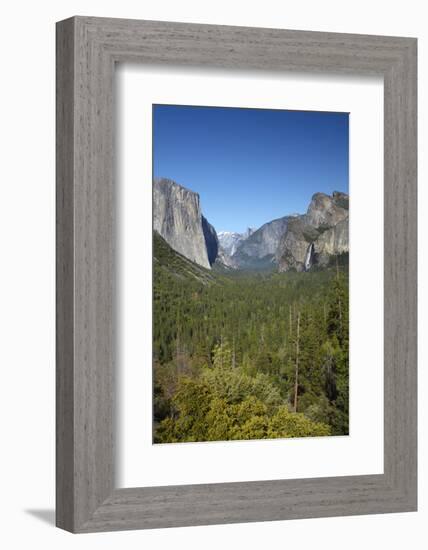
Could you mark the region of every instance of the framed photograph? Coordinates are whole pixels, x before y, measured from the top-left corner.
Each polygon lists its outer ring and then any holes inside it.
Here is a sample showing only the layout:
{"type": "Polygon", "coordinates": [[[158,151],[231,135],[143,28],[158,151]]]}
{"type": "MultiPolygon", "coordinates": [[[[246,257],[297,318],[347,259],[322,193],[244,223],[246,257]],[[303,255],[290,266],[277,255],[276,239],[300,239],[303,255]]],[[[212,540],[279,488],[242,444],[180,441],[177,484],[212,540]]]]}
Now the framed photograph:
{"type": "Polygon", "coordinates": [[[416,39],[82,17],[76,17],[57,23],[57,526],[74,533],[410,511],[417,509],[416,190],[416,39]]]}

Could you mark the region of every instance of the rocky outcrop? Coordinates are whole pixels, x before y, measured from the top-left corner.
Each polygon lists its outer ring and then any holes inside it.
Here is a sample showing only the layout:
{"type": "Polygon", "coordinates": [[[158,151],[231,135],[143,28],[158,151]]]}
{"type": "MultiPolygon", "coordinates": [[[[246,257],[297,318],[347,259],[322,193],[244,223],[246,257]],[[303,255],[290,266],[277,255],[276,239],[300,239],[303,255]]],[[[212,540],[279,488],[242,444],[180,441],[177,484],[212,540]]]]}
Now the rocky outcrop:
{"type": "Polygon", "coordinates": [[[233,256],[231,256],[219,245],[218,254],[215,263],[218,268],[229,270],[235,270],[239,267],[233,256]]]}
{"type": "Polygon", "coordinates": [[[296,216],[290,219],[288,225],[287,230],[282,237],[276,252],[276,259],[280,271],[286,271],[293,269],[300,271],[304,271],[305,260],[309,246],[318,235],[311,226],[307,224],[306,218],[303,214],[302,216],[296,216]]]}
{"type": "Polygon", "coordinates": [[[242,268],[249,267],[255,267],[259,264],[266,264],[266,266],[275,261],[275,255],[281,239],[287,228],[288,221],[289,217],[284,217],[272,221],[265,224],[255,231],[239,244],[235,253],[232,257],[238,266],[242,268]]]}
{"type": "Polygon", "coordinates": [[[334,192],[332,196],[322,193],[318,193],[314,194],[308,208],[306,218],[307,224],[317,227],[330,227],[334,226],[339,222],[348,217],[348,197],[346,194],[338,192],[334,192]]]}
{"type": "Polygon", "coordinates": [[[327,265],[331,256],[333,256],[349,252],[349,219],[347,218],[337,223],[335,226],[324,232],[320,236],[314,243],[314,248],[318,263],[321,265],[327,265]]]}
{"type": "Polygon", "coordinates": [[[153,229],[158,232],[173,249],[192,261],[210,270],[211,264],[209,258],[215,247],[214,242],[215,238],[212,232],[213,228],[205,221],[204,225],[201,212],[199,195],[168,179],[154,179],[153,186],[153,229]],[[208,252],[207,239],[209,243],[210,252],[208,252]]]}
{"type": "Polygon", "coordinates": [[[284,272],[293,269],[299,271],[307,271],[315,265],[324,266],[328,264],[331,257],[349,251],[349,198],[347,194],[340,192],[334,192],[331,196],[321,193],[317,193],[313,196],[306,214],[289,219],[287,230],[282,237],[276,255],[279,271],[284,272]]]}

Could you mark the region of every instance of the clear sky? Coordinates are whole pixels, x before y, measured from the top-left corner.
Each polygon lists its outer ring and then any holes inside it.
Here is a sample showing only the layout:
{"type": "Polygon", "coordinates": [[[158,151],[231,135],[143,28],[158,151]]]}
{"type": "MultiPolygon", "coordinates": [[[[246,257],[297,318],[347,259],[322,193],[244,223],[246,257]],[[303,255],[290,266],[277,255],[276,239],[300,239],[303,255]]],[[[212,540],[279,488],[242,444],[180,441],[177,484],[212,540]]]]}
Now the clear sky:
{"type": "Polygon", "coordinates": [[[203,214],[218,232],[222,230],[243,232],[248,226],[258,228],[264,223],[288,214],[305,212],[313,194],[317,192],[330,193],[335,190],[348,192],[349,118],[347,113],[336,113],[254,109],[153,105],[153,171],[155,177],[167,177],[200,194],[203,214]]]}

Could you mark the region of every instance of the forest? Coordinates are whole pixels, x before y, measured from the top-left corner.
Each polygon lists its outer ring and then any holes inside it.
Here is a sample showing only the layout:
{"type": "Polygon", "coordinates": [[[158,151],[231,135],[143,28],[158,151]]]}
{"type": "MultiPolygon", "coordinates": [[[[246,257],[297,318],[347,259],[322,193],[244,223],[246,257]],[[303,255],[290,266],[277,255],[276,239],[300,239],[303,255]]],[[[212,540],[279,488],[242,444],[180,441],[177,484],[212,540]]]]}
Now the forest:
{"type": "Polygon", "coordinates": [[[153,287],[153,442],[160,443],[347,435],[349,431],[349,311],[347,255],[333,258],[330,266],[321,270],[288,273],[207,270],[191,262],[171,249],[156,232],[154,238],[153,287]]]}

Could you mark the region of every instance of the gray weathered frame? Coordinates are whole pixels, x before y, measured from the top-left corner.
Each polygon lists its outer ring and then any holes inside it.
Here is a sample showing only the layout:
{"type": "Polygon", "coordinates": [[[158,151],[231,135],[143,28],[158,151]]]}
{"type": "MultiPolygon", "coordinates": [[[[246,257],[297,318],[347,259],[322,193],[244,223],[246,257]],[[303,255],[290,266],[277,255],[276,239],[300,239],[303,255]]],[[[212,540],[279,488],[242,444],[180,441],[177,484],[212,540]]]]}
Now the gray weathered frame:
{"type": "Polygon", "coordinates": [[[412,511],[417,509],[417,469],[416,274],[417,258],[416,223],[417,107],[417,41],[411,38],[328,33],[82,17],[74,17],[57,24],[57,454],[57,526],[73,532],[85,532],[363,514],[412,511]],[[384,474],[376,475],[185,486],[118,489],[114,487],[114,382],[115,194],[113,176],[114,139],[113,122],[114,63],[125,61],[269,71],[308,71],[382,75],[384,79],[384,219],[385,223],[384,370],[384,474]]]}

